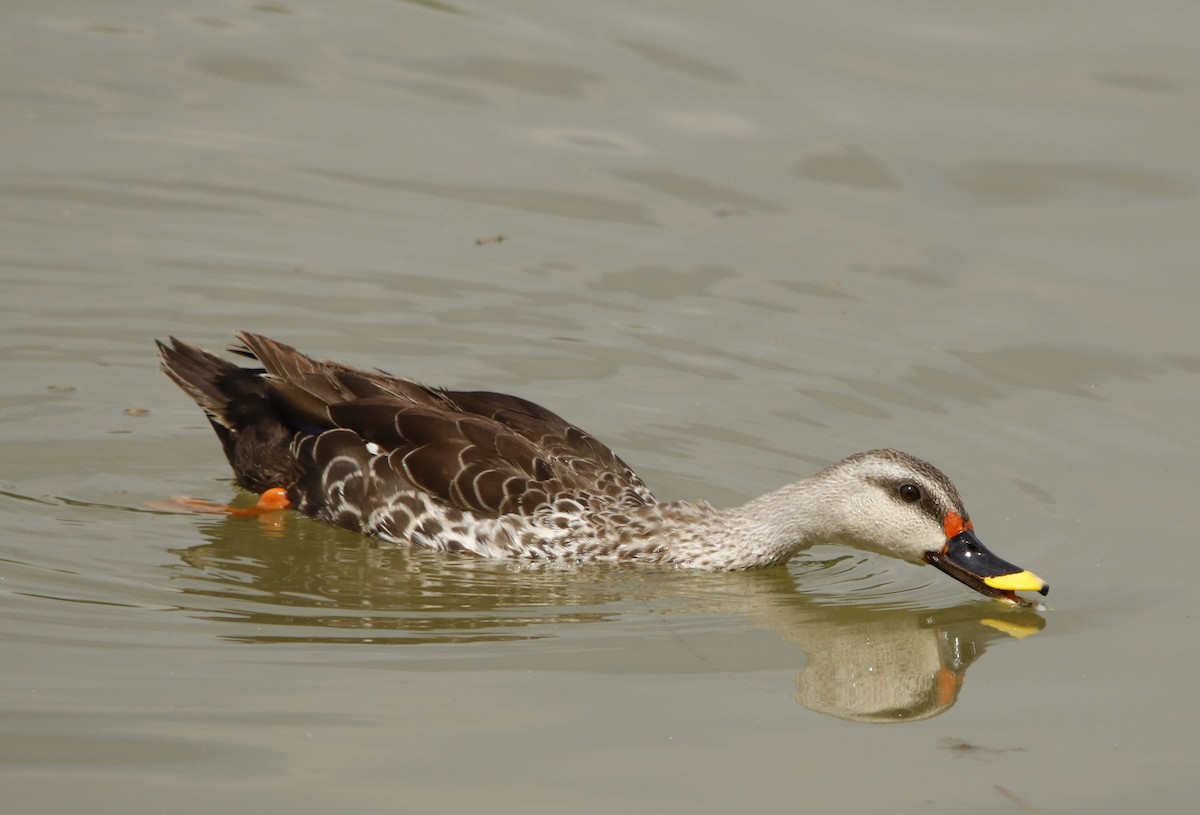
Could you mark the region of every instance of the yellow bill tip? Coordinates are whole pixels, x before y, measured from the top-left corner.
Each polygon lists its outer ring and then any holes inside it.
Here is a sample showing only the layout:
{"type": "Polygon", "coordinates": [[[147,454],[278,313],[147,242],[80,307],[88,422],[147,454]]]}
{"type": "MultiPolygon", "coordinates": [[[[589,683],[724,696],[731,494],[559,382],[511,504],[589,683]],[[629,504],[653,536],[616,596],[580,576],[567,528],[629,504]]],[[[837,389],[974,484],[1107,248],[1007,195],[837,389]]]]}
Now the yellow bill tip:
{"type": "Polygon", "coordinates": [[[981,623],[1001,632],[1020,640],[1038,632],[1040,628],[1035,626],[1018,624],[1008,621],[987,618],[980,621],[981,623]]]}
{"type": "Polygon", "coordinates": [[[984,584],[992,588],[1003,591],[1032,591],[1044,594],[1048,591],[1048,584],[1028,570],[1015,573],[981,578],[984,584]]]}

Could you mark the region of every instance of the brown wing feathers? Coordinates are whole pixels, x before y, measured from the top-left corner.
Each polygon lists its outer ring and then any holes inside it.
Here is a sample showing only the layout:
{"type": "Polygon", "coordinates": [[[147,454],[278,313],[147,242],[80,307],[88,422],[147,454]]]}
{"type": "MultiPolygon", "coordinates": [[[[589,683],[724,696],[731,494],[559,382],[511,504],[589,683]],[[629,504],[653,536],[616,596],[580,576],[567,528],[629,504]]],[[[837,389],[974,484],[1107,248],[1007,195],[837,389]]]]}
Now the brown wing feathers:
{"type": "Polygon", "coordinates": [[[530,511],[560,498],[593,494],[621,503],[654,503],[653,497],[634,473],[607,447],[543,407],[516,397],[486,392],[444,391],[385,374],[309,358],[287,345],[247,332],[235,333],[241,345],[231,350],[259,361],[265,370],[243,369],[197,347],[172,339],[172,346],[159,345],[165,371],[211,415],[241,485],[260,491],[274,485],[262,480],[286,478],[308,497],[306,511],[345,526],[353,526],[354,517],[330,517],[335,510],[358,517],[387,490],[419,489],[440,502],[480,515],[530,511]],[[363,442],[374,442],[388,455],[373,462],[363,442]],[[272,463],[254,463],[257,457],[272,463]]]}

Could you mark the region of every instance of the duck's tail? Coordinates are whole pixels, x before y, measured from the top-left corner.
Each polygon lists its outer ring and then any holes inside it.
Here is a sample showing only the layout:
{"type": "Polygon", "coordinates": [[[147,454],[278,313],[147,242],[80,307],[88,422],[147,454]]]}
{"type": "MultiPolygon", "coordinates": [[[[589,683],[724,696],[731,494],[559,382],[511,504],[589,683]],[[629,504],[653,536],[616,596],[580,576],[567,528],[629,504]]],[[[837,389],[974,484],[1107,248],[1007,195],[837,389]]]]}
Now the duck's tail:
{"type": "Polygon", "coordinates": [[[239,486],[260,493],[274,487],[290,487],[297,478],[295,457],[291,449],[295,432],[288,424],[261,369],[243,368],[195,345],[170,337],[169,343],[157,342],[162,370],[203,409],[221,442],[239,486]]]}

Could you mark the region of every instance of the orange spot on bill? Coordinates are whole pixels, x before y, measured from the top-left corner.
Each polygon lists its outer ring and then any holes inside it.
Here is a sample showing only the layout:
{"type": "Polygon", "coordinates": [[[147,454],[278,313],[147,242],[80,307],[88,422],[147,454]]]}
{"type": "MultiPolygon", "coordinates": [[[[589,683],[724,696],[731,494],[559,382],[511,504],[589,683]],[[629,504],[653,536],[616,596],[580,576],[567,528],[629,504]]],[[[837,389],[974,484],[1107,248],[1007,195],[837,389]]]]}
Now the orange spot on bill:
{"type": "Polygon", "coordinates": [[[973,530],[973,523],[968,519],[964,520],[962,516],[950,509],[946,514],[944,521],[944,530],[947,540],[955,537],[965,531],[969,531],[973,530]]]}
{"type": "Polygon", "coordinates": [[[943,665],[939,669],[937,673],[936,685],[937,703],[939,708],[947,707],[955,701],[961,688],[963,676],[953,670],[943,665]]]}

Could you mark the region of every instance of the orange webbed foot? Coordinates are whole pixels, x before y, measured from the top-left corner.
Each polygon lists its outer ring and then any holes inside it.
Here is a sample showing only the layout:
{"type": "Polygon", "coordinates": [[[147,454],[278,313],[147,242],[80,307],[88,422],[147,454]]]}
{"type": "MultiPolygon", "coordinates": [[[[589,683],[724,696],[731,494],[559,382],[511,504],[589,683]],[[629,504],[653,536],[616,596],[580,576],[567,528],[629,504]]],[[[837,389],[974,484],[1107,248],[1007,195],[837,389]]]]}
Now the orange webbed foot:
{"type": "Polygon", "coordinates": [[[173,496],[167,501],[145,503],[149,508],[167,512],[180,513],[209,514],[221,514],[228,513],[233,508],[225,504],[219,504],[205,499],[195,498],[188,496],[173,496]]]}
{"type": "Polygon", "coordinates": [[[284,488],[277,487],[266,490],[259,498],[254,506],[241,508],[197,498],[185,496],[174,496],[167,502],[149,504],[153,508],[174,512],[204,514],[225,514],[241,517],[255,517],[267,513],[290,508],[291,503],[284,488]]]}
{"type": "Polygon", "coordinates": [[[287,509],[292,507],[285,488],[275,487],[264,491],[260,496],[254,507],[250,508],[249,513],[255,515],[287,509]]]}

